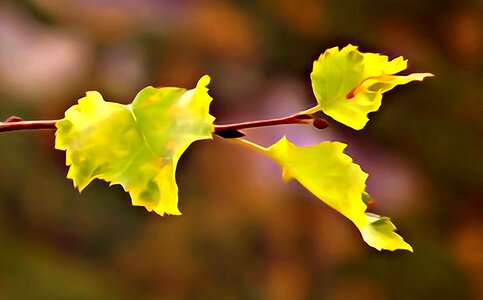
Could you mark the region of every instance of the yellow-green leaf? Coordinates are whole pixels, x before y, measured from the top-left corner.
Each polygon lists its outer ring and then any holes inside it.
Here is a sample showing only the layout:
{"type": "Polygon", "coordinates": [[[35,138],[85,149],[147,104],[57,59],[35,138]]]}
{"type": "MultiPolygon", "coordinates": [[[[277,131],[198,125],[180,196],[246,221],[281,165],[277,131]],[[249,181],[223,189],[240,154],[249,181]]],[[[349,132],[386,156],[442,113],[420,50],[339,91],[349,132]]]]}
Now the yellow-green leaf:
{"type": "Polygon", "coordinates": [[[75,105],[67,110],[63,119],[57,122],[56,142],[55,148],[66,151],[66,164],[70,167],[67,177],[73,180],[74,185],[81,191],[95,178],[107,181],[112,185],[119,184],[130,194],[133,205],[144,206],[149,211],[153,210],[160,215],[169,214],[177,215],[181,214],[178,208],[178,189],[175,179],[176,165],[182,154],[193,141],[212,138],[214,116],[209,115],[209,106],[212,99],[208,94],[207,86],[210,80],[209,76],[204,76],[199,81],[195,89],[189,90],[181,88],[160,88],[148,87],[139,92],[132,104],[126,105],[104,101],[99,92],[90,92],[75,105]]]}
{"type": "Polygon", "coordinates": [[[300,147],[290,142],[285,137],[267,149],[263,148],[258,148],[278,163],[282,168],[284,179],[294,178],[318,198],[348,218],[356,225],[367,244],[379,250],[383,249],[390,250],[403,249],[412,251],[411,246],[404,241],[399,235],[394,232],[396,228],[388,218],[366,213],[367,207],[363,200],[365,194],[365,182],[368,176],[357,164],[353,163],[352,158],[343,152],[347,145],[339,142],[323,142],[314,146],[300,147]]]}
{"type": "Polygon", "coordinates": [[[365,225],[359,228],[363,237],[364,241],[369,245],[379,250],[385,249],[393,251],[399,249],[407,250],[412,252],[413,250],[411,246],[403,240],[403,238],[394,232],[396,229],[395,225],[391,222],[389,218],[379,216],[375,214],[370,213],[366,213],[367,218],[365,225]]]}
{"type": "Polygon", "coordinates": [[[367,114],[378,110],[381,104],[382,94],[398,85],[406,84],[412,81],[422,81],[425,77],[434,76],[429,73],[416,73],[404,76],[395,74],[407,68],[407,61],[401,56],[389,61],[387,56],[374,53],[361,53],[356,46],[348,45],[340,50],[336,47],[326,50],[313,65],[313,70],[311,74],[312,85],[319,109],[336,120],[348,126],[358,130],[363,128],[369,120],[367,114]]]}

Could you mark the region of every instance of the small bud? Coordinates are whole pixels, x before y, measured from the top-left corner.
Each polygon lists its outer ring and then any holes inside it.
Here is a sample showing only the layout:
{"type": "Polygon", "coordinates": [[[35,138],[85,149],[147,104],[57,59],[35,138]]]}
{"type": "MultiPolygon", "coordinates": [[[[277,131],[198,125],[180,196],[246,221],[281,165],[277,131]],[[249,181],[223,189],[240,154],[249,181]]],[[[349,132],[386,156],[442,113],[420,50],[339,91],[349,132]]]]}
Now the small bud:
{"type": "Polygon", "coordinates": [[[362,194],[362,200],[366,205],[370,206],[375,204],[375,201],[374,200],[367,192],[363,191],[362,194]]]}
{"type": "Polygon", "coordinates": [[[329,125],[328,121],[327,121],[324,119],[316,119],[315,121],[314,119],[313,125],[315,128],[320,129],[324,129],[328,127],[329,125]]]}
{"type": "Polygon", "coordinates": [[[23,119],[19,117],[15,116],[11,116],[9,117],[3,122],[7,123],[18,122],[23,121],[23,119]]]}

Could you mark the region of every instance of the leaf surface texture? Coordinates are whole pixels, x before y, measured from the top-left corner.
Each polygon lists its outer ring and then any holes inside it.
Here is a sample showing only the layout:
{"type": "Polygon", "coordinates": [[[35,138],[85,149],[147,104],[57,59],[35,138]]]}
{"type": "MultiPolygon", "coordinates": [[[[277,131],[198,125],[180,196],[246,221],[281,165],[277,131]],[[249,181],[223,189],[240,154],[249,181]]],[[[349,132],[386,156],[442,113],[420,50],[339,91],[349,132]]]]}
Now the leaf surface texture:
{"type": "Polygon", "coordinates": [[[119,184],[130,194],[133,205],[142,206],[161,215],[167,214],[180,215],[178,207],[178,189],[175,179],[175,174],[178,161],[189,145],[195,141],[212,138],[214,116],[209,115],[209,106],[212,100],[208,93],[207,85],[211,79],[207,76],[203,76],[194,89],[188,90],[181,88],[161,88],[147,87],[139,92],[132,104],[126,105],[105,101],[98,92],[89,92],[73,106],[66,111],[64,118],[57,122],[56,142],[55,148],[66,151],[66,164],[70,167],[67,177],[73,180],[74,185],[81,191],[95,178],[105,180],[112,185],[119,184]]]}

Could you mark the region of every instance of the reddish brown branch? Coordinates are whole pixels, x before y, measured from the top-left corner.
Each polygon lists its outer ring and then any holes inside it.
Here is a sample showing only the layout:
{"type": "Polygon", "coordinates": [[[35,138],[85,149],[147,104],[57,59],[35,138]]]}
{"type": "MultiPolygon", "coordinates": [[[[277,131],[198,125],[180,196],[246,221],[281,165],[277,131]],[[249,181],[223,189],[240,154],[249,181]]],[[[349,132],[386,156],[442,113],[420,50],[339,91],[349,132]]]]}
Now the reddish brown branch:
{"type": "Polygon", "coordinates": [[[215,125],[215,134],[225,138],[235,138],[245,136],[239,130],[243,129],[261,127],[281,125],[296,124],[308,124],[313,122],[313,124],[316,128],[323,129],[328,127],[328,122],[323,119],[315,119],[312,115],[304,114],[296,114],[286,117],[277,118],[264,120],[243,122],[231,124],[223,125],[215,125]]]}
{"type": "MultiPolygon", "coordinates": [[[[323,119],[315,119],[311,115],[305,114],[297,114],[286,117],[263,120],[243,122],[223,125],[214,125],[215,129],[213,133],[225,138],[232,138],[244,136],[239,130],[243,129],[269,126],[293,124],[307,124],[313,122],[314,126],[320,129],[326,128],[328,126],[328,122],[323,119]]],[[[12,116],[7,119],[4,122],[0,122],[0,132],[24,130],[49,129],[56,129],[55,125],[58,120],[49,120],[25,121],[20,118],[12,116]]]]}
{"type": "Polygon", "coordinates": [[[224,125],[215,125],[215,132],[227,130],[237,130],[249,128],[261,127],[278,125],[295,124],[305,124],[309,123],[313,120],[312,116],[304,114],[297,114],[286,117],[270,119],[265,120],[253,121],[244,122],[224,125]]]}
{"type": "Polygon", "coordinates": [[[17,117],[13,116],[8,118],[3,122],[0,122],[0,132],[14,131],[23,130],[46,129],[55,129],[55,123],[59,120],[45,120],[29,121],[25,121],[17,117]]]}

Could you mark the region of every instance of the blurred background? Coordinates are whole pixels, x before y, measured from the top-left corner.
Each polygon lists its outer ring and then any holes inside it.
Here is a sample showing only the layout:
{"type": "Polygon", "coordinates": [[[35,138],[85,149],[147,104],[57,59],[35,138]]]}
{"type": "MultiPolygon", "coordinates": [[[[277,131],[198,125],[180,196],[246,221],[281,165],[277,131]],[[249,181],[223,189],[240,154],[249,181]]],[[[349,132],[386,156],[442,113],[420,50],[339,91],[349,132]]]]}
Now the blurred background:
{"type": "Polygon", "coordinates": [[[53,149],[53,131],[1,133],[0,138],[0,299],[419,299],[483,299],[482,137],[483,35],[482,1],[473,0],[453,1],[390,0],[360,1],[313,0],[205,1],[129,0],[17,0],[0,2],[0,120],[15,115],[28,119],[57,119],[88,90],[99,90],[107,100],[129,104],[139,90],[147,85],[193,87],[203,74],[211,74],[210,94],[215,98],[210,110],[220,124],[288,115],[315,105],[310,84],[311,63],[327,48],[355,43],[364,52],[380,52],[393,58],[402,55],[409,60],[408,72],[432,72],[437,77],[397,88],[385,95],[381,110],[373,115],[365,130],[355,131],[331,121],[331,128],[321,131],[309,126],[296,125],[245,131],[249,139],[268,146],[285,134],[298,145],[311,145],[328,139],[349,143],[347,152],[369,173],[368,190],[376,201],[369,210],[391,217],[403,237],[414,246],[414,254],[403,251],[381,253],[367,246],[351,223],[300,187],[296,182],[282,183],[279,167],[256,153],[221,139],[194,143],[181,159],[177,176],[182,217],[162,217],[130,204],[129,196],[118,186],[109,187],[105,182],[95,181],[80,195],[65,177],[64,153],[53,149]]]}

